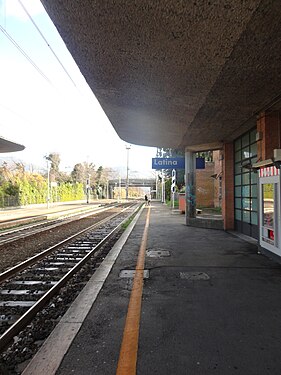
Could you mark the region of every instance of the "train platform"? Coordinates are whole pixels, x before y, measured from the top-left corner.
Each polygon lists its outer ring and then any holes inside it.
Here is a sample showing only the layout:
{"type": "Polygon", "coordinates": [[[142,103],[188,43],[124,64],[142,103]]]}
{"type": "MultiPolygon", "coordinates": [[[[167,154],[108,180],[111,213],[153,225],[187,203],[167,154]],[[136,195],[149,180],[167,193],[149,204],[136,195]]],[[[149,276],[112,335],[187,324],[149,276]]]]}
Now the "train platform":
{"type": "Polygon", "coordinates": [[[15,207],[0,209],[0,229],[8,228],[9,226],[14,225],[12,221],[16,220],[20,224],[27,223],[33,221],[38,221],[44,219],[53,219],[57,217],[65,216],[69,216],[77,213],[87,211],[99,206],[109,201],[105,200],[99,201],[96,201],[91,201],[90,203],[86,203],[86,201],[74,201],[64,202],[50,203],[48,208],[47,204],[39,204],[31,205],[20,207],[15,207]]]}
{"type": "Polygon", "coordinates": [[[91,375],[133,374],[148,375],[156,374],[167,375],[204,375],[208,374],[231,375],[281,375],[280,346],[281,266],[258,252],[257,245],[221,230],[186,227],[184,216],[157,202],[152,202],[151,206],[144,206],[108,255],[105,260],[22,374],[91,375]]]}

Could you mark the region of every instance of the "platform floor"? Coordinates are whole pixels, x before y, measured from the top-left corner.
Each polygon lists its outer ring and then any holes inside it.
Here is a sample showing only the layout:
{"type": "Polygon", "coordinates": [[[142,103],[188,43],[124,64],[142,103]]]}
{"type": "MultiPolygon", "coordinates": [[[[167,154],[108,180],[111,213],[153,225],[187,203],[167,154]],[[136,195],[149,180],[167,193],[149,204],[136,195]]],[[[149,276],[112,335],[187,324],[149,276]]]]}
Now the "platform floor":
{"type": "Polygon", "coordinates": [[[79,212],[77,211],[87,210],[97,206],[101,203],[107,202],[103,200],[101,201],[93,201],[88,204],[84,201],[76,201],[56,203],[51,203],[48,208],[46,204],[42,204],[32,205],[21,207],[15,207],[0,209],[0,224],[9,220],[22,219],[29,217],[44,216],[51,216],[57,213],[62,216],[64,213],[79,212]]]}
{"type": "Polygon", "coordinates": [[[138,219],[132,224],[108,257],[102,270],[89,283],[82,294],[26,369],[23,374],[92,375],[132,374],[147,375],[157,374],[166,375],[204,375],[208,374],[231,375],[281,375],[280,343],[281,323],[281,266],[258,252],[257,246],[223,231],[190,227],[186,227],[184,216],[173,212],[166,206],[153,201],[151,207],[144,207],[138,219]],[[146,251],[144,268],[149,271],[149,277],[144,279],[143,291],[140,287],[136,293],[141,293],[141,308],[139,328],[136,324],[137,308],[133,311],[133,318],[124,336],[124,329],[133,286],[133,278],[120,277],[122,270],[135,270],[143,245],[146,251]],[[121,342],[123,337],[127,337],[127,342],[120,355],[121,342]],[[126,366],[119,370],[126,351],[129,356],[125,361],[126,366]],[[136,358],[131,348],[137,342],[136,358]],[[147,241],[144,235],[146,225],[148,232],[147,241]],[[136,362],[136,371],[131,368],[136,362]]]}

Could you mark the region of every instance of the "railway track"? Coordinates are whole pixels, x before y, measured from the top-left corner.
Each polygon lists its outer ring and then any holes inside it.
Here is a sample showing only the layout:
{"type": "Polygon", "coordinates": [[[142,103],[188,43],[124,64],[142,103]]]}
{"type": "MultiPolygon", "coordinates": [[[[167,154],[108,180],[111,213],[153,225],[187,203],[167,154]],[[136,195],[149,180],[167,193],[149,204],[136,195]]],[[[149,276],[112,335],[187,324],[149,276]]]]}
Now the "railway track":
{"type": "MultiPolygon", "coordinates": [[[[32,221],[26,224],[20,225],[20,221],[14,220],[13,222],[15,226],[8,229],[3,229],[0,233],[0,245],[7,244],[32,235],[37,234],[46,230],[54,229],[64,224],[67,224],[75,220],[78,220],[82,218],[91,216],[108,210],[118,205],[115,203],[105,205],[99,206],[85,212],[72,213],[71,215],[67,213],[59,218],[50,220],[43,217],[42,216],[42,220],[34,222],[32,221]]],[[[5,225],[5,222],[2,224],[5,225]]],[[[8,222],[11,223],[11,221],[8,222]]]]}
{"type": "MultiPolygon", "coordinates": [[[[86,265],[90,264],[86,270],[86,274],[93,273],[102,261],[106,254],[103,253],[106,243],[116,235],[124,222],[136,212],[140,204],[132,204],[124,208],[119,207],[117,212],[115,212],[107,218],[75,234],[16,266],[0,274],[0,352],[2,352],[14,341],[16,336],[29,325],[33,318],[42,312],[46,306],[63,288],[75,275],[76,278],[86,265]]],[[[82,276],[82,284],[86,282],[82,276]]],[[[108,251],[113,246],[109,246],[108,251]]]]}

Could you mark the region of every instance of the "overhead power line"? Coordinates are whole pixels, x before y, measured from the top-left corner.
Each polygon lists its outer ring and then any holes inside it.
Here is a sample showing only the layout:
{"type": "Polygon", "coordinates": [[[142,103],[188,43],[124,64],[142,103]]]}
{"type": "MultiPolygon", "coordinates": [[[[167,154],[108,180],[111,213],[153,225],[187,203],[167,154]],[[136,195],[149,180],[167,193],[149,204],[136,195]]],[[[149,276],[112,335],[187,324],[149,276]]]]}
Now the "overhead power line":
{"type": "Polygon", "coordinates": [[[0,29],[2,32],[15,46],[29,62],[39,73],[43,78],[51,84],[52,84],[50,80],[49,79],[36,64],[28,55],[17,43],[7,31],[0,25],[0,29]]]}
{"type": "Polygon", "coordinates": [[[75,87],[76,87],[76,85],[70,74],[69,74],[67,70],[49,43],[42,32],[37,25],[28,11],[25,7],[21,0],[18,0],[19,3],[29,18],[32,23],[43,39],[47,45],[50,49],[56,59],[75,87]]]}

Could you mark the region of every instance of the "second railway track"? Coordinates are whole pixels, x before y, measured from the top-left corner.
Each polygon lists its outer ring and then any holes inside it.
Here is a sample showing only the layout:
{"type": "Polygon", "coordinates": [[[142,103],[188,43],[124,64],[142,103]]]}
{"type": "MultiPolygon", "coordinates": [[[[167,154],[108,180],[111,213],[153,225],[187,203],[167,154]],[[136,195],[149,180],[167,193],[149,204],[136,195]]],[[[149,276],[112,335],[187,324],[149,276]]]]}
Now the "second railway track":
{"type": "Polygon", "coordinates": [[[110,209],[116,206],[116,203],[111,203],[109,204],[96,206],[86,211],[81,211],[73,213],[66,212],[62,215],[58,212],[52,215],[60,216],[58,218],[49,220],[47,215],[39,216],[36,219],[32,217],[24,219],[24,223],[25,224],[21,224],[23,221],[22,219],[10,220],[6,222],[1,223],[2,227],[0,233],[0,246],[8,243],[16,241],[20,239],[48,230],[53,229],[60,226],[82,218],[101,213],[110,209]],[[9,224],[8,228],[5,227],[9,224]]]}

